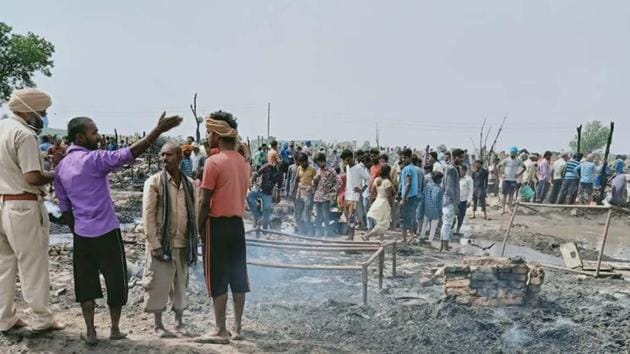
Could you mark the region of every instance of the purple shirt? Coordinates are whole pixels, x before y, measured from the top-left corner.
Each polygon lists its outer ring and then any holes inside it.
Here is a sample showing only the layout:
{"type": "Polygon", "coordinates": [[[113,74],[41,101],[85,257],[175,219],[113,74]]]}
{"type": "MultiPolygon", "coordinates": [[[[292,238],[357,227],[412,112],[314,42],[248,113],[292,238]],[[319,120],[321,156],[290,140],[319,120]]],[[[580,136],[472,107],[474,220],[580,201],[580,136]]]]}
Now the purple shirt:
{"type": "Polygon", "coordinates": [[[111,231],[120,227],[114,208],[109,189],[108,174],[126,164],[133,162],[134,158],[129,148],[114,151],[96,150],[92,151],[76,145],[71,145],[67,150],[67,155],[56,168],[54,181],[55,191],[60,203],[60,208],[62,212],[72,211],[75,219],[75,235],[92,238],[104,235],[111,231]]]}
{"type": "Polygon", "coordinates": [[[548,182],[551,180],[551,167],[548,160],[543,158],[538,164],[537,171],[537,176],[539,181],[543,181],[548,182]]]}

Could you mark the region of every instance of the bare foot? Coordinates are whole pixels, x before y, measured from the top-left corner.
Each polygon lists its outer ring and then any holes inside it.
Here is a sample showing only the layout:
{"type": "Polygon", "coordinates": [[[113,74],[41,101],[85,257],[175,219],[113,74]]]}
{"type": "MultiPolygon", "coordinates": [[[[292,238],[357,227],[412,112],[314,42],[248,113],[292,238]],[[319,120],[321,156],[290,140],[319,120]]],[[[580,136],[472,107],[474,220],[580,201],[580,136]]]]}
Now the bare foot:
{"type": "Polygon", "coordinates": [[[225,331],[220,331],[216,333],[209,333],[201,337],[194,340],[194,342],[198,343],[207,344],[218,344],[225,345],[230,343],[229,334],[229,332],[225,331]]]}
{"type": "Polygon", "coordinates": [[[46,327],[46,328],[34,330],[34,332],[40,332],[59,331],[65,329],[65,325],[56,321],[53,321],[50,326],[46,327]]]}
{"type": "Polygon", "coordinates": [[[175,328],[175,334],[181,337],[191,337],[192,335],[186,329],[185,325],[183,324],[178,324],[175,328]]]}
{"type": "Polygon", "coordinates": [[[98,340],[96,331],[89,331],[85,334],[81,333],[80,338],[89,346],[94,346],[97,344],[98,340]]]}
{"type": "Polygon", "coordinates": [[[112,340],[120,340],[125,339],[127,338],[127,334],[122,332],[118,329],[112,329],[110,333],[110,335],[109,339],[112,340]]]}
{"type": "Polygon", "coordinates": [[[234,326],[236,327],[233,327],[231,335],[231,339],[237,341],[242,340],[243,338],[241,330],[241,329],[242,328],[234,326]]]}
{"type": "Polygon", "coordinates": [[[159,338],[175,338],[176,336],[175,334],[162,327],[155,327],[154,330],[154,335],[159,338]]]}

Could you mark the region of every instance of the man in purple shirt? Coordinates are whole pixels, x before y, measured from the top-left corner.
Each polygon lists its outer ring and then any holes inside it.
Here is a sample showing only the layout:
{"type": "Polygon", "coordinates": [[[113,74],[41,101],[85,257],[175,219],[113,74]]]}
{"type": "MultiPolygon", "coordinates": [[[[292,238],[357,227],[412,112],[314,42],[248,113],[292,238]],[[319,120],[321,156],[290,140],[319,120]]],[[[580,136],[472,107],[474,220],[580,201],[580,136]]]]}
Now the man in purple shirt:
{"type": "Polygon", "coordinates": [[[538,183],[536,189],[536,196],[535,201],[542,204],[550,187],[551,179],[551,167],[550,162],[552,154],[550,151],[546,151],[543,156],[543,159],[538,163],[537,170],[537,177],[538,183]]]}
{"type": "Polygon", "coordinates": [[[110,336],[112,340],[122,339],[127,336],[119,330],[119,323],[122,306],[126,304],[128,291],[125,253],[120,231],[108,185],[108,174],[124,165],[132,162],[147,149],[163,133],[179,125],[183,119],[178,116],[166,117],[163,112],[156,127],[144,138],[127,148],[114,151],[100,150],[98,144],[101,139],[96,125],[90,118],[84,117],[73,118],[68,125],[68,136],[72,144],[67,150],[67,155],[55,170],[55,189],[65,221],[72,231],[74,236],[73,264],[76,300],[80,303],[87,329],[86,335],[82,337],[89,346],[97,343],[97,337],[94,325],[94,299],[103,297],[99,276],[99,272],[104,276],[107,290],[107,299],[112,323],[110,336]]]}

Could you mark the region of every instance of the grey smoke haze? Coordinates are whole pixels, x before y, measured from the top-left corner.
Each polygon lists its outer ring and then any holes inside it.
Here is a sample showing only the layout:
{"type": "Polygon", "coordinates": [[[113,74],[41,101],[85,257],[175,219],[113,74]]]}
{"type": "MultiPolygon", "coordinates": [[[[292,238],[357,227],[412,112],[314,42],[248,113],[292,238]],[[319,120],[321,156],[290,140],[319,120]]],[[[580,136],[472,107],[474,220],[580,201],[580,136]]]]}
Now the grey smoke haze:
{"type": "Polygon", "coordinates": [[[630,99],[630,1],[543,1],[327,1],[156,1],[2,0],[0,19],[19,32],[34,31],[56,45],[54,77],[38,79],[39,86],[52,94],[55,103],[49,113],[52,127],[61,127],[73,115],[91,115],[104,131],[135,132],[151,127],[164,107],[170,113],[185,114],[186,122],[175,134],[191,135],[195,129],[188,106],[195,91],[199,93],[200,110],[205,113],[219,108],[231,111],[239,117],[243,136],[265,135],[266,101],[272,101],[272,135],[284,138],[374,141],[376,121],[381,129],[381,143],[418,146],[443,144],[470,147],[470,138],[478,141],[478,129],[485,116],[496,128],[506,111],[510,115],[498,148],[515,145],[537,150],[566,148],[577,124],[596,119],[617,124],[613,150],[630,152],[630,99]]]}

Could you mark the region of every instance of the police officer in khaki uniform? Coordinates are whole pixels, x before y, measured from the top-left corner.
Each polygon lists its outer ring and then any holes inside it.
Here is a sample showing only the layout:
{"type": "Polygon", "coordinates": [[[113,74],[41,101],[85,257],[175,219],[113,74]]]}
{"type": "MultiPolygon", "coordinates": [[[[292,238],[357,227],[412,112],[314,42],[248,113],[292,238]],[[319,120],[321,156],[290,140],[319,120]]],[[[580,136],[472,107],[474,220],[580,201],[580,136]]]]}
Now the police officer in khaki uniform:
{"type": "Polygon", "coordinates": [[[13,113],[11,117],[0,121],[0,331],[7,331],[29,325],[18,317],[14,302],[16,289],[16,274],[20,277],[22,295],[30,310],[31,317],[30,326],[34,331],[56,330],[63,329],[62,325],[53,320],[53,316],[48,307],[49,301],[49,287],[48,254],[49,232],[48,214],[43,204],[43,198],[46,190],[44,186],[53,180],[54,173],[43,171],[37,136],[44,124],[47,109],[51,104],[50,96],[39,90],[29,88],[14,91],[9,99],[8,108],[13,113]]]}

